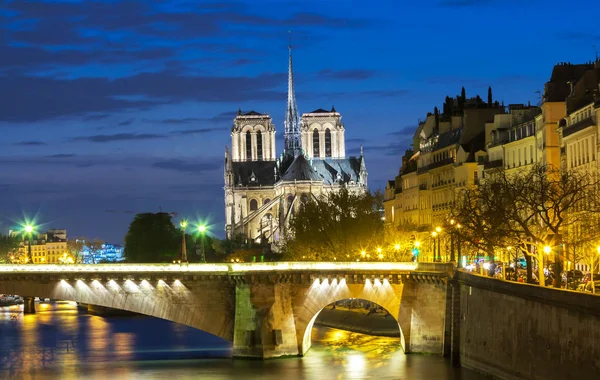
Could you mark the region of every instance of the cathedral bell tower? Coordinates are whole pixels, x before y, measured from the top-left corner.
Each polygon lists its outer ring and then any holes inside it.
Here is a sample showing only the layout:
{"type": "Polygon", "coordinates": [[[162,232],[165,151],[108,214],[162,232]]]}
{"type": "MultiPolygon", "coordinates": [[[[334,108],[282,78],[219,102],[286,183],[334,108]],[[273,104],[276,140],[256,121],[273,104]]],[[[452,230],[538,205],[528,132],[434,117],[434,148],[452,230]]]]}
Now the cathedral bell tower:
{"type": "Polygon", "coordinates": [[[273,161],[276,159],[275,134],[275,128],[271,118],[268,114],[263,114],[253,111],[243,113],[240,109],[234,121],[231,133],[232,145],[231,159],[235,162],[246,161],[273,161]]]}

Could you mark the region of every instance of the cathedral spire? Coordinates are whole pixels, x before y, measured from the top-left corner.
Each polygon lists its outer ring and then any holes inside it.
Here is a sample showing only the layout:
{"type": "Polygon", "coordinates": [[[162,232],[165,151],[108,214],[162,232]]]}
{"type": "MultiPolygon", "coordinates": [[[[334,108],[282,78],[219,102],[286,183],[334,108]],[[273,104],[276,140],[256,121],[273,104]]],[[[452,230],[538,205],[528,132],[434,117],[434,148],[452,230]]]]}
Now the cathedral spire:
{"type": "Polygon", "coordinates": [[[287,106],[284,124],[285,128],[284,140],[285,142],[285,152],[295,157],[301,154],[301,137],[300,124],[296,102],[294,88],[292,60],[291,31],[289,37],[289,57],[288,80],[288,93],[287,106]]]}

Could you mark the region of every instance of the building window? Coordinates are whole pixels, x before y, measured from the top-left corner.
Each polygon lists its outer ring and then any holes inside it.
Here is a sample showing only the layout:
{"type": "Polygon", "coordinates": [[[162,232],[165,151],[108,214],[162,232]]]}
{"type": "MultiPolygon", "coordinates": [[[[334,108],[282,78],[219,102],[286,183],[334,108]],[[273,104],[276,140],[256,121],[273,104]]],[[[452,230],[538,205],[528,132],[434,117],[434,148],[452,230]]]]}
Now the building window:
{"type": "Polygon", "coordinates": [[[246,134],[246,160],[252,160],[252,147],[251,134],[249,130],[246,134]]]}
{"type": "Polygon", "coordinates": [[[259,130],[256,134],[257,138],[257,158],[258,160],[262,160],[263,158],[263,152],[262,135],[260,131],[259,130]]]}
{"type": "Polygon", "coordinates": [[[317,129],[314,129],[313,134],[313,157],[318,157],[320,156],[319,137],[319,133],[317,129]]]}
{"type": "Polygon", "coordinates": [[[256,211],[258,208],[258,203],[256,199],[252,199],[251,201],[250,199],[250,211],[256,211]]]}
{"type": "Polygon", "coordinates": [[[331,133],[329,129],[327,128],[325,132],[325,156],[327,157],[331,157],[332,154],[331,149],[331,133]]]}
{"type": "Polygon", "coordinates": [[[272,201],[268,198],[266,198],[263,203],[263,205],[265,205],[271,202],[272,201]]]}

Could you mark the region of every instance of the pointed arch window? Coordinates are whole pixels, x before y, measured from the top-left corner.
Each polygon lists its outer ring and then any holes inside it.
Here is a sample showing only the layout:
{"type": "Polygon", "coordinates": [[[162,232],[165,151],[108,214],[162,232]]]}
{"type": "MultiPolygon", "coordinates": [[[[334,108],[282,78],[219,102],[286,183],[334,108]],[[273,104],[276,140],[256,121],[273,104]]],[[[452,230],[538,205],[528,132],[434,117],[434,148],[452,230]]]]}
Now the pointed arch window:
{"type": "Polygon", "coordinates": [[[332,154],[331,149],[331,133],[329,128],[327,128],[325,132],[325,156],[327,157],[331,157],[332,154]]]}
{"type": "Polygon", "coordinates": [[[263,158],[263,150],[262,135],[261,131],[257,131],[256,135],[257,139],[257,158],[258,160],[262,160],[263,158]]]}
{"type": "Polygon", "coordinates": [[[258,203],[256,199],[252,199],[250,202],[250,211],[256,211],[258,208],[258,203]]]}
{"type": "Polygon", "coordinates": [[[318,158],[320,155],[319,138],[319,134],[318,129],[315,128],[313,132],[313,157],[318,158]]]}
{"type": "Polygon", "coordinates": [[[249,131],[247,132],[246,133],[246,160],[251,161],[252,159],[252,145],[251,132],[249,131]]]}

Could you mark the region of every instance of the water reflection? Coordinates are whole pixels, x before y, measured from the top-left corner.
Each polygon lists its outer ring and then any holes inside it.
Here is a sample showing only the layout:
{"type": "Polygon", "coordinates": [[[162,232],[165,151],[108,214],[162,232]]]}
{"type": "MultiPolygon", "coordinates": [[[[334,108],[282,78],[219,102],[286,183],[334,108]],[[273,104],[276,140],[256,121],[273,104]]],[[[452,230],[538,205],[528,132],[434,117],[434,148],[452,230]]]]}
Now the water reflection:
{"type": "Polygon", "coordinates": [[[328,328],[314,328],[312,334],[313,345],[306,357],[264,361],[247,360],[213,359],[231,356],[231,344],[219,338],[195,329],[158,319],[143,317],[117,317],[105,318],[79,313],[75,305],[67,303],[38,305],[36,315],[23,315],[17,307],[0,307],[0,378],[29,379],[104,379],[168,379],[282,379],[362,379],[366,378],[389,379],[483,379],[470,373],[455,371],[443,358],[431,356],[405,356],[400,347],[398,338],[375,337],[328,328]]]}

